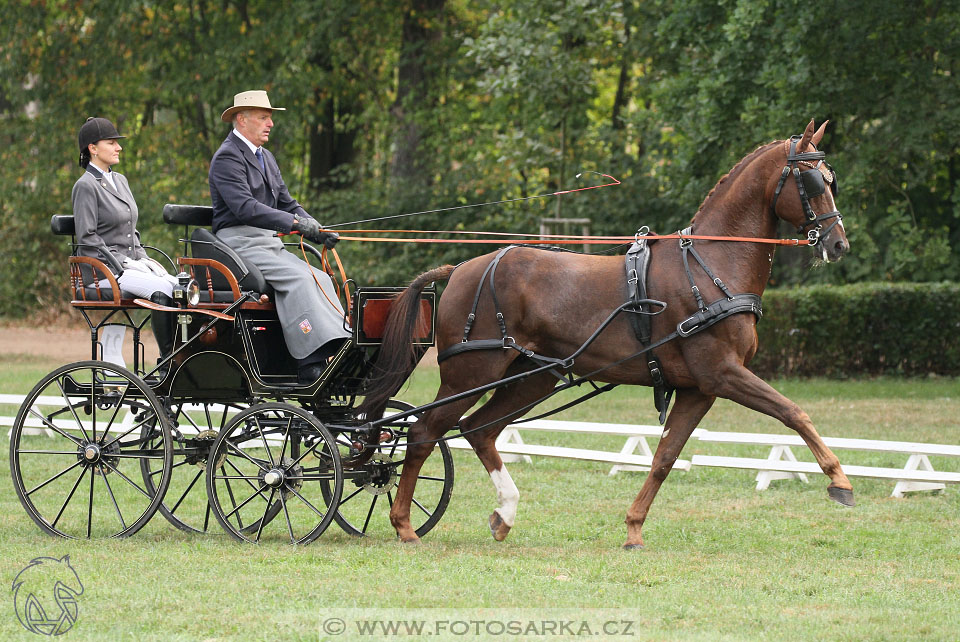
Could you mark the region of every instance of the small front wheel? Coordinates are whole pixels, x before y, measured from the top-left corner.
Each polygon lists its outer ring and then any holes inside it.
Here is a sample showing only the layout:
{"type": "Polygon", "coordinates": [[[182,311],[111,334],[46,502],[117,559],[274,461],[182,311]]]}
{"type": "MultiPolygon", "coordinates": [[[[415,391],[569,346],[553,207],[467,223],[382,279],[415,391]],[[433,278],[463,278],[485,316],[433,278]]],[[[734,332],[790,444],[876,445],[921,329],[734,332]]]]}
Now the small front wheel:
{"type": "Polygon", "coordinates": [[[206,479],[209,504],[218,522],[235,539],[256,543],[272,538],[288,540],[291,544],[307,544],[320,536],[334,518],[342,490],[343,474],[339,450],[329,430],[305,409],[282,403],[264,403],[255,405],[236,415],[220,433],[208,457],[206,479]]]}

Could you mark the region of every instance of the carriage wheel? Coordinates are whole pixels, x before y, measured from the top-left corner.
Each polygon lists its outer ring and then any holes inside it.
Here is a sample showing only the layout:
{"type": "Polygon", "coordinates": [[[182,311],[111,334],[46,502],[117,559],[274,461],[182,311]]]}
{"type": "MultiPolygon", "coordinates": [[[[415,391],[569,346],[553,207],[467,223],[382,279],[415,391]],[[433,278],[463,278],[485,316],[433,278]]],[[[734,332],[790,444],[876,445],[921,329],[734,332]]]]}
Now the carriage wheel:
{"type": "Polygon", "coordinates": [[[47,533],[69,538],[97,538],[130,536],[139,530],[157,510],[169,483],[173,449],[165,413],[155,394],[141,378],[124,368],[102,361],[83,361],[63,366],[44,377],[26,397],[11,431],[10,464],[15,490],[28,515],[47,533]],[[158,472],[149,488],[138,482],[138,467],[148,459],[158,472]]]}
{"type": "MultiPolygon", "coordinates": [[[[173,460],[169,485],[164,502],[159,505],[159,512],[173,525],[184,532],[207,533],[215,525],[207,498],[206,485],[201,478],[205,472],[209,453],[218,435],[232,418],[248,406],[239,404],[177,401],[170,408],[171,431],[173,436],[173,460]]],[[[144,483],[148,490],[154,485],[154,479],[163,471],[151,460],[142,460],[141,472],[144,483]]]]}
{"type": "Polygon", "coordinates": [[[234,538],[255,543],[272,537],[285,538],[295,544],[306,544],[317,538],[333,519],[342,489],[343,477],[339,448],[331,434],[312,414],[298,407],[282,403],[262,403],[237,414],[220,433],[208,458],[206,481],[209,503],[218,522],[234,538]]]}
{"type": "MultiPolygon", "coordinates": [[[[359,536],[373,535],[396,536],[388,518],[403,468],[407,427],[420,415],[414,415],[386,425],[399,433],[399,438],[380,445],[369,460],[352,471],[346,463],[343,495],[334,519],[341,528],[350,535],[359,536]]],[[[422,537],[434,527],[447,508],[452,492],[454,477],[453,459],[447,442],[438,442],[434,456],[429,457],[420,471],[411,509],[411,521],[418,536],[422,537]]],[[[389,400],[387,410],[402,411],[413,409],[413,405],[397,400],[389,400]]],[[[338,436],[342,442],[346,437],[338,436]]]]}

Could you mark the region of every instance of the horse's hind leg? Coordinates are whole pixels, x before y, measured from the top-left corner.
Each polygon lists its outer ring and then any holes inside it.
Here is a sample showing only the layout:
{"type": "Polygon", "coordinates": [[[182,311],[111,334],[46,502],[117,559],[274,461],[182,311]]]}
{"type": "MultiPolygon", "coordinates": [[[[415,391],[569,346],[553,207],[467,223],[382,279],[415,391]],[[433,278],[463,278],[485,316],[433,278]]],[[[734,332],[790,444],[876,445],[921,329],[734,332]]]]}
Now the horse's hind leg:
{"type": "Polygon", "coordinates": [[[512,414],[547,395],[554,387],[557,379],[546,372],[521,382],[498,389],[490,400],[460,424],[464,432],[491,423],[488,428],[465,435],[490,476],[497,493],[498,506],[487,520],[494,540],[503,541],[513,526],[519,500],[519,492],[504,464],[494,442],[505,426],[524,413],[512,414]]]}
{"type": "MultiPolygon", "coordinates": [[[[472,397],[435,408],[426,412],[409,429],[407,435],[408,446],[405,454],[402,472],[390,513],[390,520],[402,542],[415,543],[420,540],[410,522],[411,505],[419,473],[425,461],[435,448],[435,440],[456,425],[463,412],[467,411],[482,395],[478,394],[472,397]]],[[[437,400],[460,392],[442,385],[437,395],[437,400]]]]}
{"type": "Polygon", "coordinates": [[[642,527],[654,498],[693,431],[714,402],[716,397],[706,395],[695,389],[678,389],[676,395],[676,401],[670,413],[653,459],[650,471],[639,493],[626,513],[627,539],[623,548],[634,549],[643,548],[642,527]]]}
{"type": "MultiPolygon", "coordinates": [[[[796,404],[774,389],[768,384],[744,367],[740,366],[727,369],[719,373],[716,378],[710,381],[709,392],[730,400],[778,419],[801,436],[813,454],[824,473],[832,480],[827,489],[830,498],[845,506],[851,506],[855,504],[852,485],[842,469],[839,460],[825,444],[819,435],[808,415],[796,404]]],[[[700,385],[702,391],[705,385],[700,385]]]]}

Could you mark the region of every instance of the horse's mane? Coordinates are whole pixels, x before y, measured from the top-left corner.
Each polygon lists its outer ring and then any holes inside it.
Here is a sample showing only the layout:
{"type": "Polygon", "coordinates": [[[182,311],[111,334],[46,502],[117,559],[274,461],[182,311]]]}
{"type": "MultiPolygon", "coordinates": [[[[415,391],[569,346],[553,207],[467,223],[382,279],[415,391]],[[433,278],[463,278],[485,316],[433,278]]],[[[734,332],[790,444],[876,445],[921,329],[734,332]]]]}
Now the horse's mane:
{"type": "Polygon", "coordinates": [[[774,141],[760,146],[745,156],[726,174],[720,179],[708,193],[700,205],[691,222],[695,221],[697,216],[704,208],[706,204],[718,189],[722,186],[732,177],[738,174],[742,169],[746,165],[769,148],[778,144],[782,144],[783,141],[774,141]]]}

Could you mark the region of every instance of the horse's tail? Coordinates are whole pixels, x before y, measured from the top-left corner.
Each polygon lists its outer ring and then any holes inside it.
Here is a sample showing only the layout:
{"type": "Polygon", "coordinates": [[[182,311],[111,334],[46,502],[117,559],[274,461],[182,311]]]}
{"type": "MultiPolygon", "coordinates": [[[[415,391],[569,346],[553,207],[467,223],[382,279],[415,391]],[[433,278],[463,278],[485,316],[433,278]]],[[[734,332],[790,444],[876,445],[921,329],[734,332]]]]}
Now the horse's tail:
{"type": "Polygon", "coordinates": [[[357,408],[357,414],[364,414],[370,421],[380,418],[386,407],[387,402],[403,385],[415,368],[421,356],[413,340],[414,332],[419,318],[421,293],[429,283],[448,280],[455,267],[451,265],[445,265],[419,275],[393,302],[385,327],[382,344],[370,375],[365,399],[357,408]]]}

